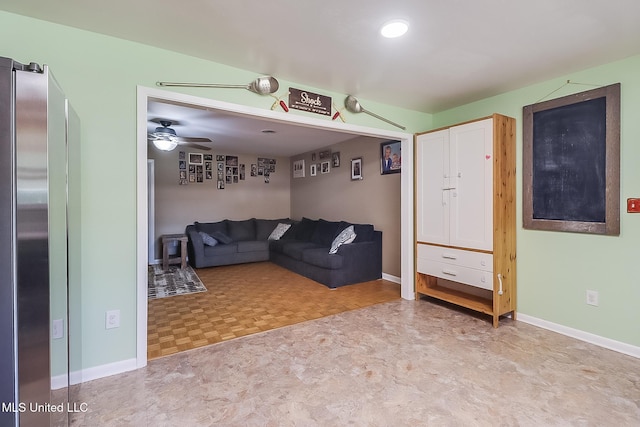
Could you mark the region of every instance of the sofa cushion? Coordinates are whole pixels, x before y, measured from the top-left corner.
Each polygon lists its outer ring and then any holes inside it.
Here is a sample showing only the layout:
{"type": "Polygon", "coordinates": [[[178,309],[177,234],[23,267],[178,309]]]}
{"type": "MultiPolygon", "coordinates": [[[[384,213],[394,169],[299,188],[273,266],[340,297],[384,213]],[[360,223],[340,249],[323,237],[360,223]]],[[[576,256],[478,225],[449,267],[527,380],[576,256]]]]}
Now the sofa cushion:
{"type": "Polygon", "coordinates": [[[237,253],[237,243],[227,244],[217,245],[213,247],[209,246],[204,246],[204,256],[209,257],[219,255],[224,255],[237,253]]]}
{"type": "Polygon", "coordinates": [[[346,227],[340,228],[342,222],[332,222],[321,219],[320,218],[317,222],[314,232],[311,238],[311,241],[322,246],[329,247],[332,243],[337,234],[346,227]]]}
{"type": "Polygon", "coordinates": [[[237,242],[237,249],[238,253],[245,252],[268,251],[269,247],[269,242],[265,240],[260,241],[243,241],[237,242]]]}
{"type": "Polygon", "coordinates": [[[356,237],[354,230],[354,226],[352,225],[346,228],[338,234],[332,243],[331,247],[328,254],[335,254],[338,250],[341,245],[350,243],[354,241],[356,237]]]}
{"type": "Polygon", "coordinates": [[[291,221],[291,227],[281,236],[281,240],[296,240],[296,232],[298,228],[299,224],[299,222],[297,222],[293,221],[292,223],[291,221]]]}
{"type": "Polygon", "coordinates": [[[222,220],[224,221],[205,223],[195,222],[194,224],[197,231],[199,232],[201,231],[211,235],[215,232],[218,231],[222,232],[226,234],[227,232],[227,220],[222,220]]]}
{"type": "Polygon", "coordinates": [[[316,221],[303,217],[301,221],[297,224],[296,231],[296,239],[299,240],[309,242],[314,234],[318,221],[316,221]]]}
{"type": "Polygon", "coordinates": [[[255,222],[256,231],[256,235],[255,240],[267,240],[270,234],[281,221],[276,219],[256,219],[255,222]]]}
{"type": "Polygon", "coordinates": [[[286,244],[293,242],[293,240],[285,240],[284,237],[279,240],[270,240],[268,241],[269,245],[269,250],[273,252],[282,253],[283,253],[283,249],[286,244]]]}
{"type": "Polygon", "coordinates": [[[313,248],[317,248],[318,246],[310,242],[296,241],[290,241],[282,247],[282,253],[293,258],[297,260],[302,260],[303,253],[305,249],[313,248]]]}
{"type": "Polygon", "coordinates": [[[344,230],[346,228],[350,225],[354,225],[354,231],[356,234],[356,238],[354,241],[355,243],[372,241],[374,237],[374,226],[370,224],[354,224],[347,222],[343,221],[340,226],[340,230],[344,230]]]}
{"type": "Polygon", "coordinates": [[[329,254],[325,248],[311,248],[303,251],[302,261],[308,264],[327,269],[331,269],[333,270],[343,268],[343,256],[336,254],[329,254]]]}
{"type": "Polygon", "coordinates": [[[221,231],[216,231],[212,233],[210,235],[220,243],[223,244],[229,244],[233,242],[233,238],[232,240],[228,235],[221,231]]]}
{"type": "Polygon", "coordinates": [[[256,232],[255,219],[252,219],[240,221],[229,220],[227,224],[228,228],[228,234],[231,239],[236,242],[239,241],[252,241],[256,240],[256,232]]]}

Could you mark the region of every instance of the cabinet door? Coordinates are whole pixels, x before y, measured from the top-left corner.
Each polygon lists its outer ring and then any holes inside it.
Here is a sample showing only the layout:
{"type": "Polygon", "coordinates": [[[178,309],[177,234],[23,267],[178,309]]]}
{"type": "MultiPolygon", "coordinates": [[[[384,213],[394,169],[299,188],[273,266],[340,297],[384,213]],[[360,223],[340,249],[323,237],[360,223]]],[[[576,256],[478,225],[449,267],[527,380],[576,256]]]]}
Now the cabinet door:
{"type": "Polygon", "coordinates": [[[450,128],[450,168],[451,174],[450,207],[451,213],[450,236],[450,245],[483,250],[493,250],[493,119],[488,119],[450,128]]]}
{"type": "Polygon", "coordinates": [[[416,186],[416,232],[418,241],[445,244],[449,243],[449,191],[445,189],[449,187],[449,130],[445,130],[416,136],[416,186]]]}

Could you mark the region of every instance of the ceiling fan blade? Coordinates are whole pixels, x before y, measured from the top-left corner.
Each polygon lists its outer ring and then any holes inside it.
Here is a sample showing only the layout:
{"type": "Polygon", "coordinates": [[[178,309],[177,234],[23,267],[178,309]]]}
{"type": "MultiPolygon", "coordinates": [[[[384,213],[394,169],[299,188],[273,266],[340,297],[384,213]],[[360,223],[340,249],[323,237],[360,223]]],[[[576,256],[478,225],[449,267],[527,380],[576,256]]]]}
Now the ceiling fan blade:
{"type": "Polygon", "coordinates": [[[181,142],[186,142],[201,143],[212,142],[212,140],[208,138],[200,137],[182,137],[178,136],[176,139],[181,142]]]}
{"type": "Polygon", "coordinates": [[[186,123],[177,120],[169,119],[159,117],[155,117],[157,118],[148,119],[149,122],[151,122],[155,123],[159,125],[163,125],[163,122],[168,123],[168,126],[184,126],[185,124],[186,123]]]}
{"type": "Polygon", "coordinates": [[[208,151],[212,150],[211,149],[211,148],[206,146],[190,142],[180,141],[179,140],[179,145],[198,149],[208,151]]]}

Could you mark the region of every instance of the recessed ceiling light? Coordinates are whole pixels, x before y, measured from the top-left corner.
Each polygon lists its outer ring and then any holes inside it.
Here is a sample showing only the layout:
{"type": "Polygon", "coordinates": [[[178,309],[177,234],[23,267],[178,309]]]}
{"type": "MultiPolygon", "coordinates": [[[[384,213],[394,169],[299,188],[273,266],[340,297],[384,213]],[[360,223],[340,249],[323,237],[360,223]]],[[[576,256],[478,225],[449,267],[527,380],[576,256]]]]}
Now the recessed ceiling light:
{"type": "Polygon", "coordinates": [[[382,35],[387,38],[394,38],[399,37],[403,35],[408,31],[409,24],[406,20],[397,19],[388,22],[384,24],[380,31],[382,35]]]}

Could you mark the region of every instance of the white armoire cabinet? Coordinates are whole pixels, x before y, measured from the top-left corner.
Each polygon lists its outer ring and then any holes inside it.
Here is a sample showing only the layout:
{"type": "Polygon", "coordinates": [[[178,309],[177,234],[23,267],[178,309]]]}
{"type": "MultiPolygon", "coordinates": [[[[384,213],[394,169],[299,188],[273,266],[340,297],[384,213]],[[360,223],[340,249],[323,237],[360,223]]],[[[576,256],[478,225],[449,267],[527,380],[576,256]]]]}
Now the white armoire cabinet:
{"type": "Polygon", "coordinates": [[[442,300],[493,316],[493,326],[498,327],[499,317],[511,313],[515,319],[516,297],[515,190],[515,119],[495,114],[490,117],[434,131],[416,135],[416,192],[415,196],[416,240],[416,298],[424,295],[442,300]]]}

